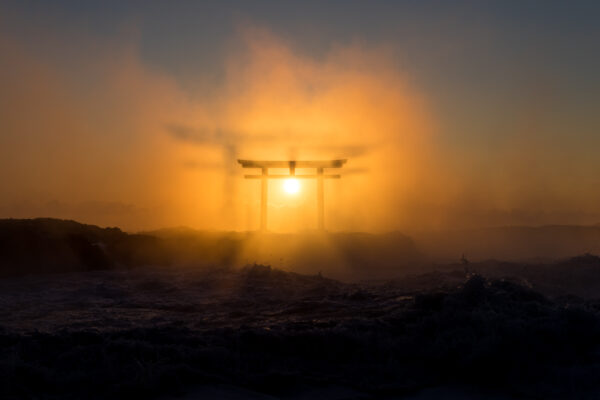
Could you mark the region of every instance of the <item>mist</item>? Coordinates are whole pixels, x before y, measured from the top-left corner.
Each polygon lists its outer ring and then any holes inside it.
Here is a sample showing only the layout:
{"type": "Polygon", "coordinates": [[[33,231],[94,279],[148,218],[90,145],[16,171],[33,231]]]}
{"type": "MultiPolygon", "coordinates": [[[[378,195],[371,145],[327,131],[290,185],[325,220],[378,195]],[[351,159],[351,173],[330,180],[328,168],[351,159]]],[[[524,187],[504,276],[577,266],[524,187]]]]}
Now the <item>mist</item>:
{"type": "MultiPolygon", "coordinates": [[[[600,220],[595,205],[600,196],[590,171],[594,164],[586,156],[573,161],[573,150],[550,134],[548,114],[553,108],[551,96],[541,95],[536,104],[523,104],[519,120],[507,120],[498,145],[491,142],[488,154],[462,151],[446,129],[431,96],[418,82],[408,60],[400,64],[398,50],[384,41],[374,47],[358,39],[350,43],[331,43],[325,53],[314,55],[264,27],[244,22],[231,34],[218,78],[197,70],[197,83],[192,89],[165,70],[153,66],[143,58],[136,25],[122,27],[117,36],[102,36],[65,30],[42,36],[31,32],[35,40],[7,34],[0,39],[2,58],[0,104],[0,180],[0,217],[60,217],[135,231],[182,225],[200,229],[255,231],[258,227],[260,189],[256,181],[245,179],[236,159],[348,159],[340,179],[325,182],[325,226],[332,231],[416,231],[526,224],[592,224],[600,220]]],[[[282,193],[280,182],[272,181],[269,191],[269,230],[288,232],[316,229],[315,183],[306,180],[299,195],[292,198],[282,193]]]]}

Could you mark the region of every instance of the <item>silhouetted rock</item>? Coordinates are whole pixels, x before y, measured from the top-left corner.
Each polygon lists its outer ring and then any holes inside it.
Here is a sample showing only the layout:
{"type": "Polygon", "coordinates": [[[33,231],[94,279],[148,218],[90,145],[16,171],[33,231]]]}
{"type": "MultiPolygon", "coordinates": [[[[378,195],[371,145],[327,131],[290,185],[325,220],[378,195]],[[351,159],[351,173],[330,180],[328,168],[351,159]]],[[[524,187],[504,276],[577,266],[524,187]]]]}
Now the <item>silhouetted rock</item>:
{"type": "Polygon", "coordinates": [[[395,398],[414,393],[421,389],[459,385],[496,396],[523,398],[596,398],[600,390],[598,381],[600,321],[599,310],[583,302],[566,306],[514,282],[473,275],[461,282],[452,279],[442,292],[438,287],[444,273],[430,274],[418,282],[422,285],[429,280],[433,287],[422,286],[417,294],[402,282],[356,285],[282,271],[263,265],[253,265],[241,270],[219,269],[202,273],[160,269],[70,274],[67,287],[62,277],[47,276],[15,279],[1,291],[3,306],[15,308],[0,321],[0,390],[1,398],[170,398],[221,385],[245,393],[282,398],[312,397],[311,393],[326,388],[341,388],[353,398],[395,398]],[[22,303],[27,292],[41,304],[22,303]],[[38,312],[46,304],[53,313],[38,312]],[[31,318],[37,324],[26,325],[31,318]]]}

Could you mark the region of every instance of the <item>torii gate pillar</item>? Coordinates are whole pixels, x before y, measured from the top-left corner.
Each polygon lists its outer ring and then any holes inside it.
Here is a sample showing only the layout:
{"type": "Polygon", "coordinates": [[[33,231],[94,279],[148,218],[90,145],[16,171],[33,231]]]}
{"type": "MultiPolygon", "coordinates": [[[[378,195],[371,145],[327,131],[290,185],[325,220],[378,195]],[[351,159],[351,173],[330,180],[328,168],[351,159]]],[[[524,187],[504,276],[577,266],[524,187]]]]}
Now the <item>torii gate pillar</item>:
{"type": "Polygon", "coordinates": [[[267,213],[268,207],[267,209],[268,186],[268,168],[264,167],[262,168],[261,183],[261,205],[260,226],[260,230],[264,232],[267,227],[267,213]]]}
{"type": "Polygon", "coordinates": [[[323,168],[317,168],[317,202],[318,224],[318,230],[324,230],[324,179],[323,168]]]}

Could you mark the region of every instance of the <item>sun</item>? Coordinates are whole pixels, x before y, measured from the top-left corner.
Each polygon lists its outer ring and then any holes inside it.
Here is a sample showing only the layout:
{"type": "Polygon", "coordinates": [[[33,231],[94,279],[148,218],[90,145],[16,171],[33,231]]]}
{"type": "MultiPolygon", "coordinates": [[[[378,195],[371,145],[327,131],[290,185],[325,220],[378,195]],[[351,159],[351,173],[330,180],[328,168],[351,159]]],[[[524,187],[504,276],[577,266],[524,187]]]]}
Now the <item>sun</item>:
{"type": "Polygon", "coordinates": [[[300,183],[298,179],[294,178],[288,178],[290,179],[285,179],[283,183],[283,188],[286,193],[292,195],[297,194],[300,190],[300,183]]]}

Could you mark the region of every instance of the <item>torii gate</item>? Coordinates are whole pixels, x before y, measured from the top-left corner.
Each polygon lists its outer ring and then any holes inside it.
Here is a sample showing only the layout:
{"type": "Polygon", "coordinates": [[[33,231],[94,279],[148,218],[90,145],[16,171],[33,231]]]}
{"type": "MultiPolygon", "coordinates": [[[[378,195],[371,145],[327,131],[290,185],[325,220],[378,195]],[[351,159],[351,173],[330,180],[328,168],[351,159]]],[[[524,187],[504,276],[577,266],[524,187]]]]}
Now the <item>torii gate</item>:
{"type": "Polygon", "coordinates": [[[324,168],[341,168],[348,160],[342,159],[319,161],[297,161],[293,160],[285,161],[266,161],[244,160],[239,159],[238,162],[245,168],[260,168],[262,172],[260,175],[245,175],[245,179],[261,179],[261,212],[260,227],[261,231],[266,231],[267,223],[267,207],[268,185],[268,179],[286,179],[290,178],[305,179],[317,179],[317,196],[318,218],[318,226],[319,230],[324,230],[324,179],[339,179],[341,175],[324,174],[324,168]],[[316,174],[306,175],[295,175],[296,168],[316,168],[316,174]],[[268,168],[289,168],[289,175],[277,174],[268,174],[268,168]]]}

